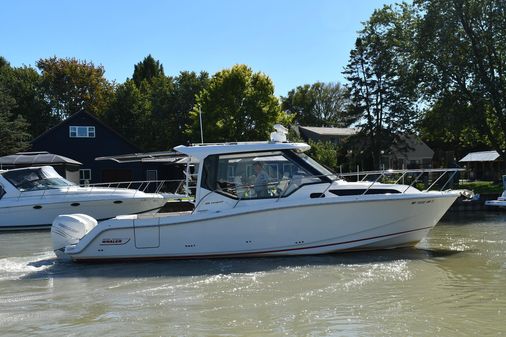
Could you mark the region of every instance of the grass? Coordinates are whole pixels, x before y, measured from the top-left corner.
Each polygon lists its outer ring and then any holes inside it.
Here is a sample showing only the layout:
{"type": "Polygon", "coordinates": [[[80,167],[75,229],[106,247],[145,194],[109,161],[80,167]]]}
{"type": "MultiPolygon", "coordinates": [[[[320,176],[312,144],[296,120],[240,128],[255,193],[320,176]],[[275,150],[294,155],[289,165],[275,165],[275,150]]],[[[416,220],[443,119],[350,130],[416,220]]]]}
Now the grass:
{"type": "Polygon", "coordinates": [[[458,188],[461,189],[466,189],[473,190],[475,194],[492,193],[502,193],[504,188],[503,188],[502,184],[493,182],[491,181],[474,181],[470,182],[466,181],[460,183],[458,188]]]}

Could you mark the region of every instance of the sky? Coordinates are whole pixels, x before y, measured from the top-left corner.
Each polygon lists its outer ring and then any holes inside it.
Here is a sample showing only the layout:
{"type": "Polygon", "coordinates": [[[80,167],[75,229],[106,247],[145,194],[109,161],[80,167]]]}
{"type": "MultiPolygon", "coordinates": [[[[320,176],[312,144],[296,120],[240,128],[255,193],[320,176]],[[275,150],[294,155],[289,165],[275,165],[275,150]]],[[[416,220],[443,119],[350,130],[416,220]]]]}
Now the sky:
{"type": "Polygon", "coordinates": [[[54,56],[62,58],[73,57],[104,66],[106,79],[122,83],[133,74],[134,65],[150,54],[162,63],[166,75],[177,76],[180,71],[206,71],[211,74],[237,64],[246,64],[256,71],[266,73],[274,82],[276,96],[286,96],[288,91],[304,84],[311,84],[318,81],[345,83],[342,73],[359,30],[375,9],[396,2],[388,0],[212,0],[188,0],[184,1],[168,0],[145,0],[141,1],[123,0],[12,0],[2,2],[0,14],[0,55],[7,59],[12,66],[34,66],[37,60],[54,56]]]}

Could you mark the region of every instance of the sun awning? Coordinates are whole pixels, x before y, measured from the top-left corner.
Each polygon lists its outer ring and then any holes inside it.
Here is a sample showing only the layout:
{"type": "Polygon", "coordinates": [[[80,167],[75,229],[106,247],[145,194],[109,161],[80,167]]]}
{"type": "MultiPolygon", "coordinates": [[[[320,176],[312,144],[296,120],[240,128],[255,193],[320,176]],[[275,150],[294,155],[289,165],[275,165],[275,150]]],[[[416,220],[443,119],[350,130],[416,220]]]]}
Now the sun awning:
{"type": "Polygon", "coordinates": [[[188,156],[178,152],[172,152],[165,151],[161,152],[139,153],[109,156],[98,157],[94,159],[98,161],[109,160],[114,161],[118,163],[141,162],[152,162],[175,163],[186,163],[188,156]]]}
{"type": "Polygon", "coordinates": [[[459,160],[459,162],[489,162],[497,160],[500,156],[497,151],[493,150],[495,151],[490,151],[472,152],[467,154],[466,156],[459,160]]]}
{"type": "Polygon", "coordinates": [[[11,155],[0,157],[0,165],[5,166],[19,166],[42,165],[48,165],[63,164],[80,166],[82,163],[72,159],[59,155],[53,154],[43,151],[41,152],[22,152],[11,155]]]}

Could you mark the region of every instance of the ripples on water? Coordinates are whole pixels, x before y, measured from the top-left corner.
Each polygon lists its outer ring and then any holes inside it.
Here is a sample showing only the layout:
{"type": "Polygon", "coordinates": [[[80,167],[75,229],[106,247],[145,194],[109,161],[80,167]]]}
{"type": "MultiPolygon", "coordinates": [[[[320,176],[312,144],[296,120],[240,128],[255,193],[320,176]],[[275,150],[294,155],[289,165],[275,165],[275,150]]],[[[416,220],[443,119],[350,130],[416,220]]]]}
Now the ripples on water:
{"type": "Polygon", "coordinates": [[[416,336],[499,335],[506,333],[505,313],[506,307],[506,214],[481,214],[447,219],[435,228],[427,239],[414,249],[301,257],[175,261],[86,265],[56,261],[51,251],[49,232],[0,233],[0,335],[38,335],[111,336],[126,335],[149,336],[283,336],[416,336]]]}

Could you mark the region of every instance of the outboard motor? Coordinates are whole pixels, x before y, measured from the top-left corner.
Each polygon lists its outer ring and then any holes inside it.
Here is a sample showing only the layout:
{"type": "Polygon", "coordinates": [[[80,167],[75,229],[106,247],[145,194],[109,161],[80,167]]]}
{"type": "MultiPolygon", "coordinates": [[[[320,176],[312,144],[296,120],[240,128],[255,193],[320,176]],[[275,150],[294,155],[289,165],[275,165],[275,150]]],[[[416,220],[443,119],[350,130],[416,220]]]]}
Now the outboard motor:
{"type": "Polygon", "coordinates": [[[51,229],[51,236],[53,245],[53,249],[58,258],[65,258],[64,251],[66,246],[78,243],[80,239],[96,226],[98,224],[97,220],[92,217],[85,214],[71,214],[67,215],[58,215],[53,222],[51,229]]]}

